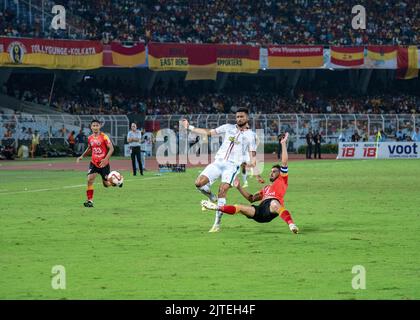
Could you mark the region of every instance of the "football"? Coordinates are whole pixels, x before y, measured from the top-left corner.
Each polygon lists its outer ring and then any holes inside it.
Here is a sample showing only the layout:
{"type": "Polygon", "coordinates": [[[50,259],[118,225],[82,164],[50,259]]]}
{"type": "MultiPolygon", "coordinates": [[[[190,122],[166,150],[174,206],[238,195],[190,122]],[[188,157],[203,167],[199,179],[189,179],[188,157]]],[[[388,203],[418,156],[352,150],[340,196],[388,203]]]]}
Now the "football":
{"type": "Polygon", "coordinates": [[[116,171],[111,171],[108,176],[108,181],[109,181],[115,185],[115,186],[119,186],[123,184],[124,177],[118,172],[116,171]]]}

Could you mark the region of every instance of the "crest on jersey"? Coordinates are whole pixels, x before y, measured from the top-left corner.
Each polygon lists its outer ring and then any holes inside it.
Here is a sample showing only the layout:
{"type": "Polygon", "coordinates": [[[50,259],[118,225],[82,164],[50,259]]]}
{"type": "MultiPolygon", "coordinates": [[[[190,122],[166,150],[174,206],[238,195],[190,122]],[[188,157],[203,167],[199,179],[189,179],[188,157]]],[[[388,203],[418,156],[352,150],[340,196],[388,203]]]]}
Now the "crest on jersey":
{"type": "Polygon", "coordinates": [[[235,136],[230,136],[228,139],[229,141],[235,143],[235,144],[239,144],[240,143],[237,139],[235,142],[235,136]]]}
{"type": "Polygon", "coordinates": [[[11,61],[16,64],[21,64],[23,61],[24,56],[27,51],[25,45],[22,43],[18,41],[13,41],[15,42],[10,43],[7,50],[9,54],[11,61]]]}

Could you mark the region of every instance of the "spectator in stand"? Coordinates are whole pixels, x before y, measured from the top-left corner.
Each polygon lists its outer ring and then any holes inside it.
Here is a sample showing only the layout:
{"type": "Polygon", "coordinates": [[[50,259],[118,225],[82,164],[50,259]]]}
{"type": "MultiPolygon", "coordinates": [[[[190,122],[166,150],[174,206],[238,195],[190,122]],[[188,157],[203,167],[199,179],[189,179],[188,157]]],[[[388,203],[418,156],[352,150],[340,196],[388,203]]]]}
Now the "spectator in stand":
{"type": "Polygon", "coordinates": [[[4,139],[9,139],[13,137],[13,132],[9,129],[7,129],[4,133],[4,139]]]}
{"type": "Polygon", "coordinates": [[[71,149],[73,154],[75,153],[75,146],[76,142],[75,135],[75,131],[71,131],[71,132],[68,137],[67,141],[69,145],[70,149],[71,149]]]}
{"type": "Polygon", "coordinates": [[[37,130],[34,130],[36,131],[32,134],[31,141],[31,158],[35,158],[37,149],[39,144],[40,144],[40,136],[37,130]]]}
{"type": "Polygon", "coordinates": [[[420,130],[418,126],[413,133],[411,137],[412,142],[413,141],[420,142],[420,134],[419,130],[420,130]]]}
{"type": "Polygon", "coordinates": [[[81,129],[77,135],[76,138],[76,151],[78,155],[80,155],[85,151],[85,147],[86,137],[82,129],[81,129]]]}
{"type": "Polygon", "coordinates": [[[406,139],[405,134],[403,134],[401,130],[398,130],[395,135],[396,141],[405,141],[406,139]]]}
{"type": "Polygon", "coordinates": [[[359,142],[361,139],[361,137],[358,132],[359,131],[355,131],[353,135],[351,137],[351,141],[354,142],[359,142]]]}
{"type": "Polygon", "coordinates": [[[61,138],[65,138],[67,137],[67,133],[68,131],[66,127],[65,128],[65,124],[64,126],[63,124],[61,129],[60,127],[59,134],[61,138]]]}

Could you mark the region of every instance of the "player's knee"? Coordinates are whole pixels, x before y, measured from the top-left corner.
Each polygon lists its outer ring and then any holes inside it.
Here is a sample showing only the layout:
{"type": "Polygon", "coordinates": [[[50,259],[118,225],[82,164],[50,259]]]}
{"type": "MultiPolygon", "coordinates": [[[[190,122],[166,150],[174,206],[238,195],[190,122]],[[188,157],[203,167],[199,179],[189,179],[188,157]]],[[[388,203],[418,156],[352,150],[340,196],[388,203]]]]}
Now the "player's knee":
{"type": "Polygon", "coordinates": [[[198,188],[198,189],[202,187],[208,183],[208,182],[204,177],[203,179],[200,175],[200,177],[196,179],[195,184],[196,188],[198,188]]]}
{"type": "Polygon", "coordinates": [[[281,204],[276,201],[272,201],[270,205],[270,211],[273,212],[278,212],[282,208],[281,204]]]}

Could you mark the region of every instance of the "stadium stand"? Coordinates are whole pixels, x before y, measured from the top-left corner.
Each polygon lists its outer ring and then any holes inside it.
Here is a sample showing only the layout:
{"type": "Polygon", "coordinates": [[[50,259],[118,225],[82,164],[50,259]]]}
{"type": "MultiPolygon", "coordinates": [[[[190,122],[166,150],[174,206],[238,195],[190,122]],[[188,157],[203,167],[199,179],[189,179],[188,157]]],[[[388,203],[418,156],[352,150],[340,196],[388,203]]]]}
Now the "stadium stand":
{"type": "Polygon", "coordinates": [[[165,0],[155,1],[111,0],[94,0],[90,1],[72,0],[64,0],[59,3],[67,8],[71,28],[65,32],[56,32],[48,27],[52,16],[50,12],[54,1],[44,1],[44,14],[42,14],[42,0],[4,0],[0,6],[1,10],[0,29],[3,35],[11,36],[90,39],[101,39],[106,42],[114,40],[127,41],[143,41],[170,42],[264,44],[337,44],[344,45],[377,44],[411,44],[419,42],[420,20],[420,3],[416,0],[391,0],[387,1],[373,0],[364,2],[368,16],[367,30],[356,31],[351,28],[351,9],[354,3],[343,0],[296,0],[292,1],[280,0],[265,0],[261,1],[241,0],[228,1],[216,0],[207,1],[165,0]]]}
{"type": "Polygon", "coordinates": [[[131,114],[150,115],[206,113],[204,114],[230,113],[241,107],[247,107],[253,114],[266,113],[301,113],[316,114],[320,113],[385,114],[394,113],[399,114],[420,113],[420,96],[410,87],[403,84],[393,88],[391,84],[386,90],[376,83],[372,83],[370,90],[365,94],[356,93],[351,90],[344,91],[342,83],[334,84],[333,80],[328,81],[321,87],[313,88],[309,85],[297,85],[292,96],[281,88],[265,86],[270,80],[259,82],[233,79],[227,83],[223,90],[217,91],[213,87],[208,88],[198,81],[192,82],[157,81],[150,91],[145,90],[121,76],[110,76],[80,81],[69,87],[64,80],[55,82],[50,101],[52,74],[20,73],[11,75],[4,89],[10,97],[9,101],[15,102],[13,109],[34,113],[54,113],[61,112],[73,114],[131,114]],[[28,107],[24,110],[20,109],[22,104],[27,106],[30,102],[38,107],[34,110],[28,107]]]}

